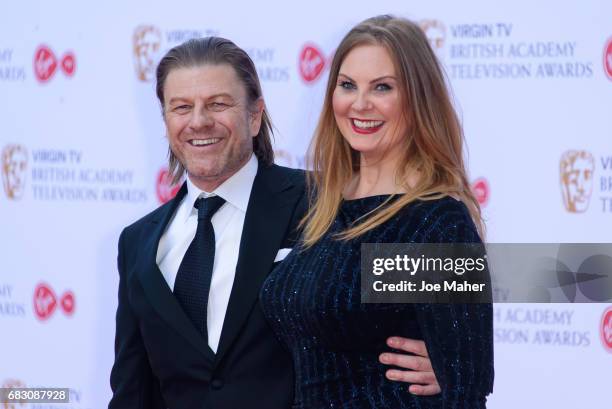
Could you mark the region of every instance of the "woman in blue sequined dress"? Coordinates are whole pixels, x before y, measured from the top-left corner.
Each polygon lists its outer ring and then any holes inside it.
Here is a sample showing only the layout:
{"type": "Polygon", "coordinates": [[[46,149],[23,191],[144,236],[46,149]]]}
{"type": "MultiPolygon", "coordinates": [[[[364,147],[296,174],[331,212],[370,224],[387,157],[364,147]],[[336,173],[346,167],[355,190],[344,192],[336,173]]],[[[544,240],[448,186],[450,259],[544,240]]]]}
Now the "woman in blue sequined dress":
{"type": "Polygon", "coordinates": [[[261,291],[261,305],[275,332],[292,353],[296,374],[294,409],[353,408],[483,408],[493,385],[492,305],[485,304],[361,304],[360,299],[360,243],[465,243],[480,242],[482,227],[479,207],[469,187],[463,159],[463,139],[461,127],[452,105],[441,68],[425,36],[418,26],[406,20],[388,16],[380,16],[366,20],[352,29],[341,42],[333,58],[323,109],[312,145],[313,169],[311,176],[311,207],[304,221],[301,249],[296,249],[270,274],[261,291]],[[389,335],[399,335],[424,340],[442,393],[434,396],[415,396],[402,384],[385,378],[386,369],[378,360],[389,335]]]}

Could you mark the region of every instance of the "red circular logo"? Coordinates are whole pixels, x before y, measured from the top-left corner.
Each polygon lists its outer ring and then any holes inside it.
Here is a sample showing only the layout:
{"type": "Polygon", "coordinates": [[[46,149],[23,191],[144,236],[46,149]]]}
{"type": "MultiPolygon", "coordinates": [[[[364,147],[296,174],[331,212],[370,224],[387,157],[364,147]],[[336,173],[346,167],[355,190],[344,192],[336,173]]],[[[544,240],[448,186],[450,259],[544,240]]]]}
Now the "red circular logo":
{"type": "Polygon", "coordinates": [[[57,66],[57,60],[53,52],[50,48],[45,45],[40,45],[37,49],[34,56],[34,71],[35,75],[39,82],[43,83],[49,81],[53,76],[56,70],[57,66]]]}
{"type": "Polygon", "coordinates": [[[481,206],[485,206],[488,202],[490,195],[490,188],[488,183],[485,178],[479,178],[473,182],[472,186],[472,190],[478,202],[481,206]]]}
{"type": "Polygon", "coordinates": [[[607,41],[605,46],[604,49],[603,60],[604,70],[608,78],[608,79],[612,80],[612,37],[610,37],[607,41]]]}
{"type": "Polygon", "coordinates": [[[34,311],[37,318],[43,321],[48,319],[52,315],[55,310],[57,306],[56,296],[53,291],[49,286],[44,283],[40,283],[35,289],[33,303],[34,301],[34,311]]]}
{"type": "Polygon", "coordinates": [[[604,347],[607,351],[612,353],[612,306],[607,308],[604,312],[602,316],[600,331],[601,335],[601,339],[604,347]]]}
{"type": "Polygon", "coordinates": [[[66,291],[63,295],[60,301],[60,304],[62,309],[66,315],[72,315],[74,312],[75,305],[75,301],[74,294],[70,291],[66,291]]]}
{"type": "Polygon", "coordinates": [[[180,188],[180,184],[172,185],[171,178],[168,172],[168,169],[164,167],[158,172],[156,190],[157,196],[160,203],[165,203],[175,197],[180,188]]]}
{"type": "Polygon", "coordinates": [[[69,51],[64,54],[64,55],[61,60],[61,68],[65,75],[70,76],[74,74],[76,67],[76,59],[74,54],[70,51],[69,51]]]}
{"type": "Polygon", "coordinates": [[[299,55],[298,68],[302,79],[307,83],[311,83],[317,80],[321,75],[325,66],[325,58],[317,46],[310,44],[306,44],[302,49],[299,55]]]}

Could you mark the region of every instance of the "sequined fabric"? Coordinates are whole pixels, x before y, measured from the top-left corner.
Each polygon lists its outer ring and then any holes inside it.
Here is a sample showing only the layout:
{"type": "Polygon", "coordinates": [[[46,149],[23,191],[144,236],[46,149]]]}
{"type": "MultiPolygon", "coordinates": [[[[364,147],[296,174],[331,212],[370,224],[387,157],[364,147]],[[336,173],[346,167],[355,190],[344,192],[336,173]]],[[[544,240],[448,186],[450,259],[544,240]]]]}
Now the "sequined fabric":
{"type": "Polygon", "coordinates": [[[384,202],[389,196],[373,196],[361,199],[344,201],[330,231],[314,246],[306,250],[294,249],[266,280],[260,294],[262,308],[274,331],[287,347],[293,357],[296,379],[294,409],[352,408],[484,408],[487,394],[492,390],[493,376],[492,306],[488,304],[451,305],[447,304],[360,304],[360,246],[362,242],[475,242],[480,240],[467,210],[463,204],[451,198],[413,203],[405,208],[391,220],[355,240],[339,241],[332,236],[384,202]],[[408,384],[389,381],[385,377],[385,371],[390,368],[377,362],[379,354],[390,349],[384,344],[388,336],[403,336],[425,340],[442,393],[432,397],[418,397],[408,393],[408,384]]]}

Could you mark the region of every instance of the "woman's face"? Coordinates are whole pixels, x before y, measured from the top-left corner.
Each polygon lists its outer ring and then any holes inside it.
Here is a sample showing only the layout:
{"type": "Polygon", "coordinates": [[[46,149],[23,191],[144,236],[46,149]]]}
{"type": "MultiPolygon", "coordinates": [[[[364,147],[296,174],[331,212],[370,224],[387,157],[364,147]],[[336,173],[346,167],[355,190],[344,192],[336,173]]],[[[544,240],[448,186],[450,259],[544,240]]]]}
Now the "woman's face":
{"type": "Polygon", "coordinates": [[[384,47],[377,45],[362,45],[354,48],[347,54],[340,67],[336,86],[332,99],[332,104],[336,122],[341,133],[350,146],[361,154],[364,159],[380,160],[389,154],[395,154],[404,137],[406,126],[404,122],[397,74],[391,57],[384,47]]]}

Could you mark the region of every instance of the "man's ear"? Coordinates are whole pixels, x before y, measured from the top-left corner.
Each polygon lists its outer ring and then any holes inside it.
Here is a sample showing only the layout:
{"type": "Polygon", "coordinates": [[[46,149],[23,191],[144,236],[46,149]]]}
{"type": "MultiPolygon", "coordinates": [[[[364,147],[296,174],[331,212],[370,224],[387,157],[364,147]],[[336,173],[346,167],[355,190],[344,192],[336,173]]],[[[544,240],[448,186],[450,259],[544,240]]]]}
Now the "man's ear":
{"type": "Polygon", "coordinates": [[[260,96],[257,100],[252,103],[250,111],[250,132],[253,137],[257,136],[259,132],[261,127],[262,117],[265,106],[264,99],[260,96]]]}

